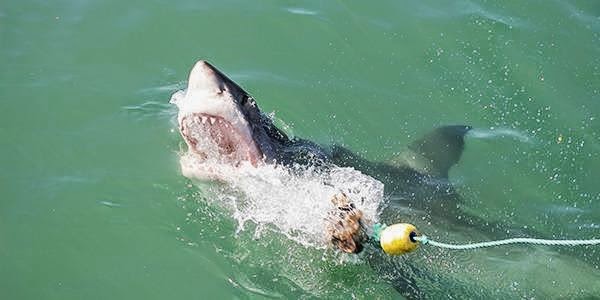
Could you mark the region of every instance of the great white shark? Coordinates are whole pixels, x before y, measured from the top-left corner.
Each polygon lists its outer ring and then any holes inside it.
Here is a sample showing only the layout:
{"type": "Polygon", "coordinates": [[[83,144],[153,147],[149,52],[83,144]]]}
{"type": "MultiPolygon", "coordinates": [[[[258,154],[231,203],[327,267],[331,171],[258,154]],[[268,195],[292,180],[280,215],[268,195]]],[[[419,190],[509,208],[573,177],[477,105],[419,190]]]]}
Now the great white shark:
{"type": "MultiPolygon", "coordinates": [[[[432,228],[439,227],[475,228],[487,232],[483,236],[495,237],[497,233],[507,233],[510,229],[500,224],[492,223],[465,212],[461,208],[460,197],[448,178],[449,170],[459,162],[465,146],[465,137],[472,128],[467,125],[454,125],[438,127],[409,144],[399,156],[389,162],[372,162],[341,146],[333,145],[324,146],[305,139],[291,138],[273,124],[272,119],[261,111],[255,99],[241,87],[208,62],[201,60],[194,65],[189,76],[187,89],[175,94],[170,101],[179,108],[177,119],[180,133],[187,145],[189,155],[193,155],[198,163],[192,165],[182,162],[182,173],[191,179],[215,181],[224,180],[218,165],[234,168],[243,165],[258,166],[272,164],[287,166],[297,165],[316,166],[325,170],[332,166],[351,167],[384,183],[386,198],[381,202],[380,221],[389,224],[407,219],[407,209],[419,216],[419,222],[432,228]]],[[[366,257],[370,265],[386,278],[400,293],[410,298],[425,298],[418,286],[428,285],[445,280],[446,274],[433,274],[427,271],[427,267],[415,265],[410,260],[389,258],[380,251],[373,251],[366,257]]],[[[468,295],[473,283],[452,282],[453,295],[468,295]]]]}
{"type": "MultiPolygon", "coordinates": [[[[427,210],[430,216],[439,216],[455,218],[457,222],[467,223],[482,222],[459,211],[460,204],[458,195],[448,179],[449,169],[459,161],[464,149],[464,137],[472,127],[464,125],[455,125],[439,127],[411,143],[400,155],[390,162],[373,162],[365,159],[343,147],[335,145],[322,146],[308,140],[299,138],[290,138],[281,130],[274,125],[272,119],[261,111],[255,99],[237,84],[209,63],[201,60],[196,63],[190,73],[186,91],[176,95],[171,100],[178,108],[178,123],[180,132],[187,145],[190,152],[200,159],[234,166],[246,163],[256,166],[262,164],[279,164],[284,165],[301,164],[350,166],[376,178],[385,184],[386,194],[390,195],[394,202],[411,208],[427,210]]],[[[198,179],[219,179],[218,170],[214,168],[206,169],[194,164],[193,169],[186,165],[181,165],[184,175],[198,179]]]]}

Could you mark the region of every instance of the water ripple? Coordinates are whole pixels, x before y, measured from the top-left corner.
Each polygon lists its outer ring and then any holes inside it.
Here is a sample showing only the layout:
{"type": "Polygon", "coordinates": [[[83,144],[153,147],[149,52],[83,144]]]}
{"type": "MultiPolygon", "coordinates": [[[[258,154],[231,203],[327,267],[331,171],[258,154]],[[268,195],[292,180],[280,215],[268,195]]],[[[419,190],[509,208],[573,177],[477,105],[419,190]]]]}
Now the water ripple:
{"type": "Polygon", "coordinates": [[[532,138],[524,133],[514,129],[508,128],[494,128],[486,129],[474,128],[466,135],[473,138],[484,139],[494,139],[506,137],[510,137],[520,141],[524,143],[533,143],[532,138]]]}
{"type": "Polygon", "coordinates": [[[317,15],[318,13],[318,12],[310,10],[304,8],[296,7],[289,7],[285,10],[293,14],[304,15],[317,15]]]}
{"type": "Polygon", "coordinates": [[[479,5],[472,3],[457,3],[452,7],[442,7],[422,6],[418,8],[422,16],[434,19],[450,18],[474,15],[483,17],[511,27],[525,27],[528,25],[526,21],[520,19],[514,16],[506,16],[500,13],[485,9],[479,5]]]}
{"type": "Polygon", "coordinates": [[[176,115],[177,111],[175,107],[167,102],[147,101],[140,104],[134,105],[130,105],[122,107],[126,112],[145,118],[170,118],[176,115]]]}

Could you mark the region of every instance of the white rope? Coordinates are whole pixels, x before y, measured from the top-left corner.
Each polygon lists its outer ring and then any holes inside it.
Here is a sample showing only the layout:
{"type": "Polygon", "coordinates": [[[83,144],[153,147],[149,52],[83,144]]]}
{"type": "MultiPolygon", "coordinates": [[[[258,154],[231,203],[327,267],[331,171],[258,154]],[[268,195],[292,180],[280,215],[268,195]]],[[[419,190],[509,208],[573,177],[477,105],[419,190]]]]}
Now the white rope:
{"type": "Polygon", "coordinates": [[[414,240],[419,241],[423,244],[428,244],[439,247],[449,249],[462,250],[475,249],[479,248],[497,246],[511,244],[534,244],[539,245],[562,246],[596,245],[600,243],[600,239],[578,240],[552,240],[529,238],[513,238],[501,240],[475,243],[460,245],[443,243],[431,240],[427,236],[423,235],[414,237],[414,240]]]}

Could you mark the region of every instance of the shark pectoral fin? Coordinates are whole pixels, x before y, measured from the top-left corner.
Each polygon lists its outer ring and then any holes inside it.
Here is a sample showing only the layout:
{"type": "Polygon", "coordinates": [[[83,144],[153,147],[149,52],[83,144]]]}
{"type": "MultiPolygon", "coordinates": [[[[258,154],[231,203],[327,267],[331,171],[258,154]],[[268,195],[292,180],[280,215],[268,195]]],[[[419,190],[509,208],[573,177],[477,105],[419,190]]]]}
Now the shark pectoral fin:
{"type": "Polygon", "coordinates": [[[441,126],[430,132],[423,137],[411,143],[407,148],[400,156],[393,160],[393,164],[407,166],[420,173],[441,178],[447,178],[449,169],[459,161],[464,148],[464,135],[473,127],[464,125],[441,126]]]}

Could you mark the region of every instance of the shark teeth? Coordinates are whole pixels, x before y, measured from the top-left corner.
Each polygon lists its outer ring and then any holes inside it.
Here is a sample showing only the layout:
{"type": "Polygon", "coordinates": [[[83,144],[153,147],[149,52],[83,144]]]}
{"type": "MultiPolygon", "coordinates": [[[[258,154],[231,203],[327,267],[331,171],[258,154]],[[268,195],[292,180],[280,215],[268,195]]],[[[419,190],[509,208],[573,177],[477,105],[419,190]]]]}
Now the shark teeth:
{"type": "Polygon", "coordinates": [[[209,121],[211,125],[214,125],[218,120],[219,124],[220,124],[224,123],[222,119],[216,117],[206,116],[202,115],[204,116],[194,116],[194,120],[196,120],[196,122],[200,122],[203,124],[208,124],[209,121]]]}

